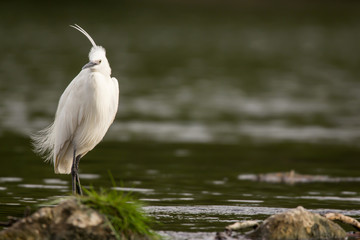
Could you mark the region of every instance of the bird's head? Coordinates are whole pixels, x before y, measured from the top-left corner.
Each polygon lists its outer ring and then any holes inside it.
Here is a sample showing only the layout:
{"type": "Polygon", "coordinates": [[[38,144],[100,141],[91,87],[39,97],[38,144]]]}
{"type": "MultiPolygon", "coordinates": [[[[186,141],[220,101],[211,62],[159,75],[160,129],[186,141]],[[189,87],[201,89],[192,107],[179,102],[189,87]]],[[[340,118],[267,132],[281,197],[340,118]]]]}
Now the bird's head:
{"type": "Polygon", "coordinates": [[[89,54],[89,58],[90,62],[83,66],[82,70],[86,69],[90,69],[93,72],[99,72],[105,75],[111,76],[111,69],[108,61],[106,57],[106,52],[104,48],[100,46],[96,45],[96,43],[86,31],[76,24],[74,25],[69,25],[84,34],[89,40],[93,46],[90,51],[89,54]]]}
{"type": "Polygon", "coordinates": [[[99,72],[105,75],[111,75],[111,69],[109,65],[109,63],[106,57],[106,52],[104,48],[100,46],[95,46],[90,50],[89,57],[89,63],[85,64],[82,69],[89,69],[93,72],[99,72]]]}

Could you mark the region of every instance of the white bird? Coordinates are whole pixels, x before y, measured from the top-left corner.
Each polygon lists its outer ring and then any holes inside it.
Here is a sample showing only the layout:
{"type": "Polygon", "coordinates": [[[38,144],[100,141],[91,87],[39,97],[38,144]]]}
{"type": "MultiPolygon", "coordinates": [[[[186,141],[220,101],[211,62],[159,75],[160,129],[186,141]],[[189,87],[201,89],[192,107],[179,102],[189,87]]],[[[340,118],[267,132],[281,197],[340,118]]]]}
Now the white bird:
{"type": "Polygon", "coordinates": [[[119,90],[117,78],[111,77],[111,69],[107,59],[105,50],[102,46],[97,46],[89,34],[79,26],[75,24],[70,26],[76,29],[85,35],[93,45],[89,53],[89,58],[90,62],[85,65],[80,72],[71,82],[67,87],[61,96],[58,105],[54,122],[46,128],[31,136],[33,141],[34,151],[44,156],[48,161],[52,161],[54,165],[54,171],[58,174],[72,174],[72,190],[74,194],[82,194],[79,176],[78,175],[79,162],[82,157],[90,151],[102,140],[108,129],[114,120],[118,107],[119,90]]]}

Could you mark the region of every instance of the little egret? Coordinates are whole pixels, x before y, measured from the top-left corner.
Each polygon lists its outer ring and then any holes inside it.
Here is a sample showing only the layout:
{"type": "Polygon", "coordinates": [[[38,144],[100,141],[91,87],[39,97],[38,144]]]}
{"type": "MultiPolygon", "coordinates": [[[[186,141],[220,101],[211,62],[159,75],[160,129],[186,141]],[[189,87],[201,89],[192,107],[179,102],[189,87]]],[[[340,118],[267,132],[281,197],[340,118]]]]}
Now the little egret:
{"type": "Polygon", "coordinates": [[[84,66],[80,72],[69,84],[61,96],[58,105],[54,121],[51,125],[32,136],[34,151],[44,156],[45,159],[53,162],[55,174],[72,174],[72,190],[73,194],[82,194],[79,176],[78,173],[80,158],[90,151],[102,140],[108,129],[114,120],[118,107],[119,90],[117,78],[111,77],[111,69],[104,48],[95,44],[95,42],[87,32],[79,26],[75,25],[69,25],[79,31],[87,37],[91,43],[92,47],[89,53],[89,62],[84,66]]]}

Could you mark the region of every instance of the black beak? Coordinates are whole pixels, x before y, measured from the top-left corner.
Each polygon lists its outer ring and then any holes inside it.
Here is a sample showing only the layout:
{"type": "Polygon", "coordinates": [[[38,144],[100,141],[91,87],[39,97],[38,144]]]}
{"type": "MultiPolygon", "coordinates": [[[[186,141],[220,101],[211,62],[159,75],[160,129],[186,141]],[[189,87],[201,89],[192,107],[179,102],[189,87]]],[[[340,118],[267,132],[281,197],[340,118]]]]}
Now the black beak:
{"type": "Polygon", "coordinates": [[[83,66],[82,69],[84,69],[92,67],[98,64],[94,62],[91,62],[90,60],[90,62],[83,66]]]}

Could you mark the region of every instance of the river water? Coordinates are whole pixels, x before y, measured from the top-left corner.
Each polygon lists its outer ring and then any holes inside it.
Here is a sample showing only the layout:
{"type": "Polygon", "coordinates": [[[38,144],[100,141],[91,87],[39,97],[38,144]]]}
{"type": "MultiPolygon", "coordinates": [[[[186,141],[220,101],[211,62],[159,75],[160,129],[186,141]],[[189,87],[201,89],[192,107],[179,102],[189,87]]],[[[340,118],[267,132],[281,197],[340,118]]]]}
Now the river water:
{"type": "Polygon", "coordinates": [[[120,82],[120,103],[118,115],[103,142],[82,159],[80,166],[82,184],[86,186],[111,187],[109,170],[119,184],[118,190],[134,192],[146,205],[145,209],[161,223],[154,228],[176,238],[211,238],[213,232],[222,231],[225,226],[237,220],[262,220],[272,214],[301,205],[316,212],[334,211],[360,218],[360,160],[360,32],[359,3],[333,3],[326,6],[307,4],[290,5],[282,4],[279,8],[258,3],[230,3],[218,5],[214,3],[140,3],[120,2],[115,6],[51,5],[5,5],[1,8],[0,41],[2,55],[0,59],[0,157],[2,165],[0,169],[0,221],[5,221],[7,216],[21,216],[26,206],[32,207],[52,197],[67,195],[70,191],[70,176],[54,174],[51,166],[45,163],[31,151],[29,134],[47,126],[53,119],[59,97],[70,81],[87,61],[90,44],[82,34],[67,26],[76,23],[86,29],[98,44],[105,46],[113,74],[120,82]],[[252,174],[287,171],[292,170],[305,174],[330,176],[337,181],[290,184],[255,182],[246,177],[252,174]]]}

